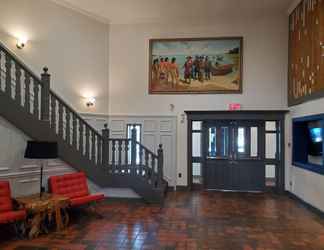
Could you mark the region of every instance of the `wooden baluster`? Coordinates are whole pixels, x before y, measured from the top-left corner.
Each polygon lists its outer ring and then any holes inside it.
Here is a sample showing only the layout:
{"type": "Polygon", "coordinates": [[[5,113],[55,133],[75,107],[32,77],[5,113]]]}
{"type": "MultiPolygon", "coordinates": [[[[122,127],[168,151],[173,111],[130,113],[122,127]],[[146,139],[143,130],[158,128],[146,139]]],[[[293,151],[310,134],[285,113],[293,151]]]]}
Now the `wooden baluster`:
{"type": "Polygon", "coordinates": [[[51,124],[50,122],[51,127],[55,132],[56,134],[56,100],[54,96],[55,95],[51,95],[51,124]]]}
{"type": "Polygon", "coordinates": [[[102,139],[99,137],[97,137],[97,164],[101,166],[102,166],[102,139]]]}
{"type": "Polygon", "coordinates": [[[62,103],[59,102],[59,110],[58,108],[59,115],[58,113],[59,117],[58,131],[58,135],[61,136],[59,137],[63,139],[63,107],[62,103]]]}
{"type": "Polygon", "coordinates": [[[72,124],[73,128],[72,137],[72,144],[75,149],[77,149],[77,119],[76,114],[73,114],[73,118],[71,119],[73,119],[72,124]]]}
{"type": "Polygon", "coordinates": [[[24,104],[25,110],[28,112],[26,113],[30,113],[30,82],[31,84],[30,80],[30,76],[26,71],[24,72],[25,78],[25,98],[24,98],[25,100],[24,104]]]}
{"type": "Polygon", "coordinates": [[[112,164],[114,171],[116,167],[115,160],[116,156],[115,158],[115,153],[116,149],[115,140],[112,140],[112,164]]]}
{"type": "Polygon", "coordinates": [[[16,62],[15,67],[16,79],[15,96],[15,100],[18,105],[21,105],[21,69],[20,67],[16,62]]]}
{"type": "MultiPolygon", "coordinates": [[[[146,149],[145,152],[145,167],[144,168],[146,177],[148,173],[147,174],[147,170],[149,167],[149,153],[146,149]]],[[[142,177],[143,173],[143,171],[141,174],[142,177]]]]}
{"type": "Polygon", "coordinates": [[[6,75],[6,79],[5,90],[6,94],[10,97],[12,97],[12,88],[11,83],[12,79],[11,74],[12,63],[11,60],[10,55],[6,53],[6,58],[5,56],[6,63],[5,61],[6,75]]]}
{"type": "Polygon", "coordinates": [[[128,156],[129,150],[129,140],[126,139],[125,142],[125,165],[128,166],[129,164],[129,156],[128,158],[129,154],[128,156]]]}
{"type": "Polygon", "coordinates": [[[134,175],[136,175],[137,171],[136,160],[137,157],[136,156],[137,151],[136,148],[137,147],[136,136],[137,133],[135,125],[133,125],[133,127],[131,131],[131,162],[132,168],[131,168],[134,175]]]}
{"type": "Polygon", "coordinates": [[[83,156],[84,150],[84,143],[83,138],[84,140],[83,129],[83,124],[81,120],[79,119],[78,118],[79,126],[79,151],[83,156]]]}
{"type": "Polygon", "coordinates": [[[103,140],[102,145],[102,165],[105,166],[109,166],[109,133],[110,133],[108,128],[108,124],[104,124],[104,129],[102,131],[103,140]]]}
{"type": "Polygon", "coordinates": [[[65,114],[66,122],[66,126],[65,139],[68,145],[72,144],[71,143],[71,135],[70,130],[71,132],[70,121],[70,110],[67,108],[65,108],[65,114]]]}
{"type": "Polygon", "coordinates": [[[50,76],[48,73],[48,68],[46,67],[43,68],[43,72],[41,75],[42,88],[41,89],[41,120],[46,121],[48,121],[50,117],[49,116],[49,107],[50,89],[50,76]]]}
{"type": "Polygon", "coordinates": [[[141,174],[143,170],[143,157],[144,149],[141,145],[139,153],[140,160],[139,158],[139,173],[141,176],[141,174]]]}
{"type": "Polygon", "coordinates": [[[152,180],[152,184],[155,188],[157,184],[156,182],[156,178],[155,165],[155,158],[151,153],[151,174],[150,179],[152,180]]]}
{"type": "Polygon", "coordinates": [[[91,148],[91,159],[95,164],[96,160],[96,135],[94,130],[92,130],[91,133],[92,137],[91,148]]]}
{"type": "Polygon", "coordinates": [[[85,138],[86,136],[85,140],[86,138],[85,144],[86,142],[85,147],[85,156],[88,158],[86,159],[90,159],[90,146],[89,144],[90,140],[89,136],[90,136],[89,132],[89,128],[86,124],[85,129],[85,138]]]}
{"type": "Polygon", "coordinates": [[[157,151],[158,155],[158,182],[157,186],[161,188],[163,184],[164,173],[163,172],[164,159],[164,155],[162,145],[161,143],[159,146],[158,153],[157,151]]]}
{"type": "Polygon", "coordinates": [[[35,81],[37,80],[33,79],[34,91],[34,106],[33,113],[38,119],[39,117],[39,84],[35,81]]]}
{"type": "Polygon", "coordinates": [[[118,165],[120,169],[122,165],[122,140],[118,140],[118,165]]]}

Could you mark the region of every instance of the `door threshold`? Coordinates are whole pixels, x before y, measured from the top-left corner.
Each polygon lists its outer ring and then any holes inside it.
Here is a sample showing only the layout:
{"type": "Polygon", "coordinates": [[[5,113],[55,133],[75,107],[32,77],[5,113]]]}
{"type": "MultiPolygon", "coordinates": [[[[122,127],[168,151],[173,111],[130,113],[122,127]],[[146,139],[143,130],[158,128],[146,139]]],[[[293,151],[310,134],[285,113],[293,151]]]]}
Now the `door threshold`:
{"type": "Polygon", "coordinates": [[[257,191],[241,190],[234,190],[218,189],[205,189],[208,191],[217,191],[224,192],[239,193],[264,193],[264,191],[257,191]]]}

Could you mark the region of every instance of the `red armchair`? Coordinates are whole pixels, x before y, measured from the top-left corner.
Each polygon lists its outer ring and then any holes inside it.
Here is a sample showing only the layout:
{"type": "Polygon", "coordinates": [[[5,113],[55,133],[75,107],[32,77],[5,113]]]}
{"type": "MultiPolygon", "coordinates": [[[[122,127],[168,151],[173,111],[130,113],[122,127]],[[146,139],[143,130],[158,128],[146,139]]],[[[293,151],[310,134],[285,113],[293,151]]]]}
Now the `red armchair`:
{"type": "Polygon", "coordinates": [[[14,210],[12,201],[11,194],[10,186],[8,181],[0,181],[0,224],[4,224],[21,221],[25,219],[26,217],[26,211],[24,210],[14,210]]]}
{"type": "Polygon", "coordinates": [[[86,175],[82,172],[75,173],[67,174],[60,176],[51,176],[49,179],[49,187],[50,191],[54,194],[62,195],[70,198],[71,203],[71,207],[76,207],[93,203],[104,200],[104,194],[99,193],[95,194],[90,194],[88,188],[86,175]]]}

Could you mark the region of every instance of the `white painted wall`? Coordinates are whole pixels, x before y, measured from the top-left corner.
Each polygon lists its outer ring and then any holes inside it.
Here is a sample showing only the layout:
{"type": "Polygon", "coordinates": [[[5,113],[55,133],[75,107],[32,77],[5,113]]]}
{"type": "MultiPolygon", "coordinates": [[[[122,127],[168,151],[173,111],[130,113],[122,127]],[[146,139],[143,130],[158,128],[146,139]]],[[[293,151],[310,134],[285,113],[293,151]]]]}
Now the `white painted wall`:
{"type": "Polygon", "coordinates": [[[185,110],[226,110],[230,102],[240,102],[244,109],[281,109],[286,107],[287,61],[288,33],[288,19],[287,15],[277,16],[268,16],[264,15],[258,17],[242,18],[238,16],[219,19],[215,18],[212,22],[183,23],[175,22],[171,24],[114,24],[110,25],[109,46],[109,85],[109,111],[110,115],[119,114],[129,115],[133,114],[140,115],[153,114],[178,116],[177,135],[177,150],[178,154],[177,165],[178,173],[182,173],[182,178],[178,178],[177,185],[187,185],[187,179],[187,126],[186,122],[181,123],[181,116],[185,110]],[[219,36],[244,36],[244,44],[243,95],[148,95],[149,43],[149,38],[199,37],[216,37],[219,36]],[[175,104],[174,112],[170,112],[170,104],[175,104]]]}
{"type": "Polygon", "coordinates": [[[45,65],[49,67],[49,71],[52,75],[52,82],[51,87],[79,112],[85,112],[108,113],[108,44],[109,26],[72,10],[57,5],[50,1],[38,0],[0,0],[0,7],[1,12],[0,19],[0,41],[4,43],[22,59],[33,71],[39,75],[45,65]],[[22,50],[18,50],[15,46],[16,42],[16,37],[25,36],[29,39],[26,47],[22,50]],[[90,109],[86,108],[85,101],[83,97],[89,95],[97,98],[97,102],[95,107],[90,109]]]}
{"type": "MultiPolygon", "coordinates": [[[[39,192],[39,183],[40,163],[38,160],[24,159],[24,154],[28,138],[25,134],[16,128],[0,116],[0,133],[1,137],[0,150],[0,179],[10,180],[9,181],[11,185],[12,192],[15,197],[24,195],[33,194],[39,192]]],[[[47,177],[54,175],[58,175],[74,171],[72,168],[60,160],[50,160],[44,170],[44,180],[43,185],[47,187],[47,177]]]]}
{"type": "MultiPolygon", "coordinates": [[[[324,198],[323,194],[324,188],[324,176],[307,170],[292,166],[292,148],[287,146],[286,149],[286,176],[286,188],[303,200],[321,210],[324,211],[324,198]]],[[[324,113],[324,98],[312,101],[296,106],[290,107],[290,114],[287,118],[286,135],[287,139],[287,143],[292,142],[292,118],[323,113],[324,113]]]]}

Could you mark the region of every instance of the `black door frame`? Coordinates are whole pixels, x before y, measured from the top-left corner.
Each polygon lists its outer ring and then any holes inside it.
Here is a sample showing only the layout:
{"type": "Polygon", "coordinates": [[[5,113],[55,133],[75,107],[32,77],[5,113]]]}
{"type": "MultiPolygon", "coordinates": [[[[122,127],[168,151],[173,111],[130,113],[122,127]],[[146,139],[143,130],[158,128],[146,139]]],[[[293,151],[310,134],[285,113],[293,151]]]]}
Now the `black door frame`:
{"type": "Polygon", "coordinates": [[[277,122],[280,133],[280,152],[277,176],[277,190],[279,193],[283,193],[285,189],[285,115],[290,111],[286,110],[244,110],[240,111],[185,111],[187,118],[187,186],[190,191],[194,187],[192,179],[192,122],[195,121],[225,120],[254,120],[273,121],[277,122]]]}

